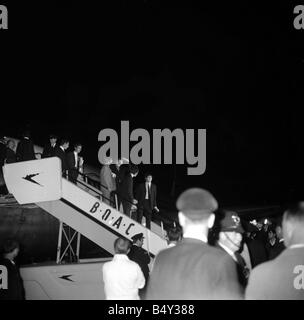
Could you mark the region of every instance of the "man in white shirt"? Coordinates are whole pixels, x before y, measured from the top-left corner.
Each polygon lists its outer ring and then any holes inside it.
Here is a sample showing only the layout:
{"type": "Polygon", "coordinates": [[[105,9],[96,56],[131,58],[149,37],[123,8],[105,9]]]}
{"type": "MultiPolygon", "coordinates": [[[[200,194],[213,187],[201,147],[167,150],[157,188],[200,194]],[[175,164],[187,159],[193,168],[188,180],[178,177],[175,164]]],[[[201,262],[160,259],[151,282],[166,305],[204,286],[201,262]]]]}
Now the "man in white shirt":
{"type": "Polygon", "coordinates": [[[140,267],[137,263],[130,260],[127,255],[130,249],[131,244],[130,241],[123,238],[118,238],[114,243],[115,254],[112,261],[108,262],[103,265],[103,277],[105,294],[107,300],[140,300],[138,290],[144,287],[145,283],[145,278],[142,272],[140,267]]]}

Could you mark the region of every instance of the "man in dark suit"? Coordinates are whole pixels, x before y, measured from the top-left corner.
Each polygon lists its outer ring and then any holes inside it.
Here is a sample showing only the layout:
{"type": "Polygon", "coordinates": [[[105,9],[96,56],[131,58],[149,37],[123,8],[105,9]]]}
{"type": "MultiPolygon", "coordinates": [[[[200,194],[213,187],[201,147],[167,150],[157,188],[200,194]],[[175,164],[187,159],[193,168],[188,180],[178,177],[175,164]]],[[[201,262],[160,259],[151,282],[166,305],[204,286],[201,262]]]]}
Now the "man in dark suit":
{"type": "Polygon", "coordinates": [[[31,135],[29,131],[28,130],[23,133],[23,137],[18,144],[16,151],[17,162],[18,161],[25,161],[34,160],[36,159],[34,149],[33,143],[31,139],[31,135]]]}
{"type": "Polygon", "coordinates": [[[125,173],[125,169],[129,167],[129,162],[125,163],[123,159],[119,158],[115,163],[111,164],[110,167],[111,170],[114,175],[116,188],[117,204],[117,209],[120,210],[121,200],[121,188],[122,180],[124,179],[126,171],[125,173]]]}
{"type": "Polygon", "coordinates": [[[277,258],[261,264],[254,268],[251,272],[245,295],[246,299],[265,300],[265,299],[276,300],[304,300],[304,203],[298,203],[285,211],[282,225],[284,241],[286,248],[277,258]]]}
{"type": "Polygon", "coordinates": [[[43,150],[42,157],[43,158],[52,157],[54,156],[57,145],[57,136],[56,136],[53,134],[52,133],[49,137],[49,143],[46,144],[43,150]]]}
{"type": "Polygon", "coordinates": [[[81,143],[75,143],[74,146],[74,151],[68,152],[66,158],[67,162],[68,174],[68,179],[72,182],[76,184],[79,173],[80,168],[82,167],[83,163],[82,157],[79,156],[79,154],[82,150],[82,146],[81,143]]]}
{"type": "Polygon", "coordinates": [[[12,239],[9,239],[4,242],[3,248],[4,250],[3,258],[0,259],[0,266],[6,266],[8,279],[7,284],[7,289],[0,289],[0,300],[25,300],[25,295],[22,278],[21,278],[19,270],[14,261],[17,256],[19,252],[19,246],[18,242],[12,239]]]}
{"type": "Polygon", "coordinates": [[[147,283],[149,275],[149,269],[150,257],[147,251],[142,248],[144,241],[144,237],[143,233],[138,233],[140,234],[137,234],[132,237],[133,243],[130,250],[128,254],[129,259],[135,262],[140,266],[143,273],[145,277],[146,283],[147,283]]]}
{"type": "Polygon", "coordinates": [[[126,172],[124,177],[122,181],[120,190],[121,192],[121,197],[124,213],[125,214],[129,216],[131,215],[131,211],[132,207],[133,206],[137,204],[137,200],[134,198],[133,187],[133,178],[137,176],[139,171],[138,167],[135,165],[130,165],[130,167],[126,172]]]}
{"type": "Polygon", "coordinates": [[[218,205],[214,197],[206,190],[194,188],[195,189],[188,189],[179,196],[177,203],[179,222],[183,229],[183,239],[173,247],[160,251],[156,257],[150,277],[148,285],[146,298],[149,300],[188,300],[217,299],[238,299],[242,298],[242,291],[237,278],[236,266],[231,257],[218,248],[212,247],[207,244],[208,229],[212,227],[214,220],[214,216],[213,212],[217,209],[218,205]]]}
{"type": "Polygon", "coordinates": [[[59,147],[56,148],[54,152],[54,156],[57,156],[61,161],[62,173],[63,177],[66,177],[68,167],[67,162],[66,155],[66,151],[69,147],[69,142],[68,140],[63,138],[60,142],[59,147]]]}
{"type": "Polygon", "coordinates": [[[146,172],[145,177],[145,183],[140,184],[137,189],[136,194],[136,198],[138,202],[137,206],[138,210],[137,215],[137,221],[141,224],[143,215],[145,216],[146,220],[146,227],[151,230],[151,223],[152,215],[153,211],[159,212],[159,209],[157,207],[156,198],[157,192],[156,185],[152,183],[152,174],[146,172]]]}
{"type": "Polygon", "coordinates": [[[254,221],[256,222],[254,223],[248,223],[245,227],[245,229],[249,231],[251,235],[244,237],[244,240],[248,248],[250,256],[251,262],[253,268],[258,265],[266,261],[267,261],[267,253],[265,245],[267,240],[267,234],[264,229],[263,227],[263,223],[254,221]]]}

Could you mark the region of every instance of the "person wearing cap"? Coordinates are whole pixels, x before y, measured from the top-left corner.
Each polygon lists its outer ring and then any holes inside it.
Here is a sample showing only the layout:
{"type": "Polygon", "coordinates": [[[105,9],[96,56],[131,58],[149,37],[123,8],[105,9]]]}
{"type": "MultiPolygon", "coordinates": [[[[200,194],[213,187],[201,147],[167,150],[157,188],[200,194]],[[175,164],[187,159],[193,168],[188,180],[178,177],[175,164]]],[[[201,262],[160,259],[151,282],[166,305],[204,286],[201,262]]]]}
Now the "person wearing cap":
{"type": "Polygon", "coordinates": [[[107,300],[140,300],[139,293],[138,294],[139,289],[143,288],[145,284],[145,279],[141,269],[139,265],[135,262],[130,260],[127,255],[130,249],[131,244],[129,240],[123,238],[119,238],[115,240],[114,245],[115,254],[112,261],[104,263],[102,270],[104,286],[105,295],[107,300]]]}
{"type": "Polygon", "coordinates": [[[191,300],[214,299],[242,299],[242,291],[237,278],[236,266],[232,258],[218,248],[207,245],[208,230],[212,227],[214,220],[214,212],[218,206],[216,199],[207,190],[196,188],[192,188],[187,190],[181,194],[177,200],[176,205],[179,211],[178,215],[179,223],[183,230],[183,239],[173,247],[160,251],[156,257],[150,277],[147,290],[146,299],[151,300],[191,300]]]}
{"type": "Polygon", "coordinates": [[[102,194],[103,202],[109,205],[111,205],[111,193],[116,190],[116,184],[114,176],[110,168],[110,166],[113,162],[112,158],[108,157],[105,157],[103,161],[103,165],[101,170],[100,173],[100,186],[102,194]]]}
{"type": "Polygon", "coordinates": [[[147,251],[142,248],[144,241],[144,237],[143,233],[139,233],[130,238],[134,241],[133,242],[132,246],[128,255],[129,259],[135,262],[140,266],[145,278],[147,283],[149,276],[149,269],[150,257],[147,251]]]}
{"type": "Polygon", "coordinates": [[[55,150],[57,146],[57,136],[53,134],[50,134],[49,138],[49,142],[45,145],[43,149],[42,158],[54,157],[55,150]]]}
{"type": "Polygon", "coordinates": [[[251,272],[245,294],[245,298],[249,300],[304,300],[304,208],[300,202],[291,206],[284,212],[282,226],[284,242],[286,249],[278,256],[274,259],[263,263],[255,267],[251,272]]]}
{"type": "Polygon", "coordinates": [[[23,136],[17,146],[16,153],[17,161],[25,161],[34,160],[36,159],[35,155],[33,141],[32,143],[30,131],[26,130],[23,134],[23,136]]]}
{"type": "Polygon", "coordinates": [[[246,287],[249,275],[249,270],[244,259],[239,252],[242,248],[242,235],[244,232],[240,219],[237,213],[232,211],[227,211],[223,210],[222,213],[222,218],[220,221],[220,229],[218,238],[217,242],[217,246],[229,254],[236,264],[237,268],[239,282],[244,289],[246,287]]]}

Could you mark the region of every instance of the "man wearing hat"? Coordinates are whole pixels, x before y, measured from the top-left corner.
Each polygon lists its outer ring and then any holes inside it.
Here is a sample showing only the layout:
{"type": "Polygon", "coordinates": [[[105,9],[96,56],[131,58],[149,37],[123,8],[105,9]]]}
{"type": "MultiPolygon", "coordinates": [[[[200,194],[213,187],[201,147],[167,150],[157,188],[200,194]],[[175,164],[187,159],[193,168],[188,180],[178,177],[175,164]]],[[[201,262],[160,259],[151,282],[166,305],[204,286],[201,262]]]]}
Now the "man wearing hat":
{"type": "Polygon", "coordinates": [[[195,188],[187,190],[180,195],[177,201],[178,214],[179,222],[183,230],[183,239],[175,246],[160,252],[156,257],[149,281],[148,285],[146,298],[150,300],[191,300],[214,299],[238,299],[242,298],[242,291],[237,278],[236,266],[232,258],[218,248],[209,246],[207,242],[208,231],[213,225],[215,216],[213,212],[217,209],[218,205],[216,200],[207,190],[195,188]]]}
{"type": "Polygon", "coordinates": [[[228,211],[223,211],[223,216],[220,222],[220,227],[219,238],[217,242],[217,246],[222,249],[230,255],[235,262],[237,267],[238,274],[238,278],[241,285],[245,290],[249,275],[249,270],[246,265],[245,261],[239,252],[242,247],[242,235],[244,232],[239,216],[236,212],[228,211]]]}
{"type": "Polygon", "coordinates": [[[142,248],[144,241],[144,237],[143,233],[138,233],[132,237],[133,243],[131,247],[130,251],[128,255],[129,259],[135,262],[140,266],[143,273],[145,277],[146,282],[146,284],[149,276],[149,269],[150,257],[147,251],[142,248]]]}

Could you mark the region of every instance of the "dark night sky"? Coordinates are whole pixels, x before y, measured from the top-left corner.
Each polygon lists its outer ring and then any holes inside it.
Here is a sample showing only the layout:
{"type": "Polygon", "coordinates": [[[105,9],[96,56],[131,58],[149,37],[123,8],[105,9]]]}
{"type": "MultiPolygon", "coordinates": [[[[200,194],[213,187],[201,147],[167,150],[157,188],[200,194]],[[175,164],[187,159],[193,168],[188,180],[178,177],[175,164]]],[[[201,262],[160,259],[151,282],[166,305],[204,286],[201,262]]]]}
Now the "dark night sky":
{"type": "MultiPolygon", "coordinates": [[[[120,120],[129,120],[132,128],[207,128],[207,170],[203,176],[188,177],[184,167],[177,166],[176,194],[189,186],[203,186],[211,190],[224,204],[253,203],[265,204],[282,202],[303,180],[303,121],[299,113],[303,107],[304,71],[303,30],[293,29],[293,8],[297,3],[282,0],[257,3],[253,1],[232,2],[202,1],[175,1],[133,0],[124,2],[112,1],[98,1],[100,5],[74,1],[69,4],[24,3],[23,7],[9,3],[9,30],[5,34],[1,32],[1,130],[7,135],[19,136],[26,125],[30,126],[36,144],[44,144],[48,134],[53,131],[84,143],[84,155],[89,163],[96,164],[99,145],[96,137],[102,128],[120,128],[120,120]]],[[[169,194],[173,175],[173,166],[150,167],[163,194],[169,194]]]]}

